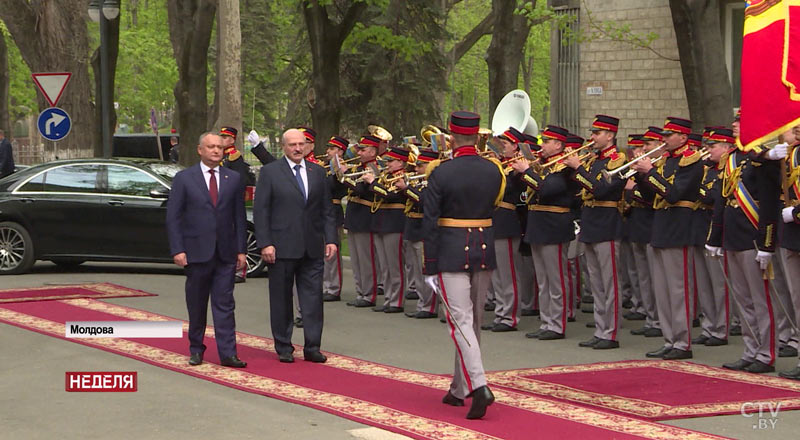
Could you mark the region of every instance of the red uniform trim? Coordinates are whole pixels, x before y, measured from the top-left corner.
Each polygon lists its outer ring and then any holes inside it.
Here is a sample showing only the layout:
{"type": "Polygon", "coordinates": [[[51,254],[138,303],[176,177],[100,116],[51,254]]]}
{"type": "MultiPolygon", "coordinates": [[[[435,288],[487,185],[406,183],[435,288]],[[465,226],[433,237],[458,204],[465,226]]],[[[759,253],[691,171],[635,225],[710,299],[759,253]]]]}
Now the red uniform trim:
{"type": "MultiPolygon", "coordinates": [[[[730,310],[729,295],[730,295],[727,282],[724,286],[725,298],[725,332],[726,336],[729,335],[730,323],[730,310]]],[[[724,267],[722,268],[726,277],[728,276],[728,271],[727,252],[723,252],[723,261],[724,267]]]]}
{"type": "Polygon", "coordinates": [[[562,252],[563,254],[563,246],[560,242],[558,245],[558,253],[559,275],[561,285],[562,299],[562,311],[561,315],[562,325],[562,331],[565,335],[566,332],[567,314],[567,294],[565,288],[564,272],[562,263],[563,259],[562,252]]]}
{"type": "Polygon", "coordinates": [[[764,280],[764,284],[765,296],[769,319],[769,349],[770,359],[768,365],[774,365],[776,359],[775,350],[776,331],[775,324],[775,320],[772,303],[770,295],[770,280],[764,280]]]}
{"type": "Polygon", "coordinates": [[[371,302],[375,303],[377,298],[377,277],[376,270],[374,248],[375,250],[374,244],[374,240],[373,233],[371,232],[369,233],[370,239],[370,253],[372,273],[373,283],[371,302]]]}
{"type": "Polygon", "coordinates": [[[342,273],[341,254],[340,249],[341,248],[337,247],[337,270],[339,283],[338,290],[336,295],[341,296],[343,278],[342,273]]]}
{"type": "Polygon", "coordinates": [[[691,350],[691,334],[692,322],[689,311],[689,294],[690,296],[688,280],[689,282],[688,253],[688,249],[685,245],[682,249],[683,253],[683,270],[684,292],[684,305],[686,318],[687,328],[687,338],[688,350],[691,350]]]}
{"type": "MultiPolygon", "coordinates": [[[[467,387],[471,393],[472,387],[471,379],[466,368],[462,352],[455,335],[456,330],[452,321],[453,317],[448,313],[446,313],[447,320],[450,330],[450,335],[455,344],[461,367],[464,376],[467,383],[467,387]]],[[[442,290],[442,297],[449,310],[450,308],[449,300],[448,300],[444,281],[441,272],[438,275],[440,286],[442,290]]]]}
{"type": "Polygon", "coordinates": [[[614,300],[613,304],[614,310],[613,312],[614,320],[612,335],[612,340],[616,341],[617,337],[618,323],[618,311],[619,307],[618,300],[619,302],[618,287],[617,271],[616,262],[616,256],[615,245],[614,241],[609,241],[610,245],[612,262],[612,272],[614,295],[614,300]]]}
{"type": "Polygon", "coordinates": [[[401,280],[398,304],[398,307],[403,307],[403,303],[405,294],[404,289],[405,284],[404,283],[405,280],[404,273],[403,244],[403,235],[401,232],[398,246],[399,266],[399,271],[401,280]]]}
{"type": "Polygon", "coordinates": [[[508,246],[508,250],[512,280],[513,292],[512,320],[512,327],[516,327],[518,322],[517,320],[518,306],[519,302],[518,289],[516,271],[513,254],[513,241],[512,237],[507,239],[508,246]]]}

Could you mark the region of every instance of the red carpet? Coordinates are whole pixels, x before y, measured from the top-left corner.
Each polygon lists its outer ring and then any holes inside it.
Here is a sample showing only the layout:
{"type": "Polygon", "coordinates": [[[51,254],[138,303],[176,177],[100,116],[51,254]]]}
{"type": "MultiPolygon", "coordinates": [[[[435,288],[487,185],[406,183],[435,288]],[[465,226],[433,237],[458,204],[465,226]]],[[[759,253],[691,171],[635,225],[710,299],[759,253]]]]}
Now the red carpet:
{"type": "Polygon", "coordinates": [[[781,411],[800,408],[800,382],[770,376],[739,372],[681,361],[645,360],[563,366],[495,372],[490,373],[487,378],[490,383],[518,391],[556,399],[562,401],[653,420],[661,420],[731,414],[740,414],[744,403],[757,403],[745,407],[748,412],[759,412],[758,402],[781,404],[781,411]]]}
{"type": "MultiPolygon", "coordinates": [[[[562,437],[596,439],[614,438],[619,439],[651,438],[660,439],[716,439],[720,437],[557,401],[509,390],[496,389],[497,403],[491,407],[483,420],[468,421],[464,417],[468,408],[455,408],[439,403],[451,380],[445,376],[411,371],[329,353],[328,364],[314,364],[300,360],[292,364],[279,364],[270,339],[241,333],[237,337],[240,357],[249,363],[245,370],[219,367],[213,339],[207,338],[206,362],[197,368],[187,365],[188,346],[187,339],[68,339],[72,342],[90,346],[234,388],[308,406],[365,424],[379,427],[419,439],[528,439],[538,437],[562,437]]],[[[19,303],[0,306],[0,321],[64,340],[64,322],[68,320],[162,320],[170,318],[143,311],[87,299],[41,303],[19,303]]],[[[207,337],[213,336],[213,329],[208,328],[207,337]]]]}
{"type": "Polygon", "coordinates": [[[123,297],[150,296],[157,296],[154,294],[109,283],[91,283],[87,284],[65,285],[56,285],[28,288],[0,289],[0,303],[7,303],[33,301],[40,301],[70,299],[81,298],[92,298],[97,299],[123,297]]]}

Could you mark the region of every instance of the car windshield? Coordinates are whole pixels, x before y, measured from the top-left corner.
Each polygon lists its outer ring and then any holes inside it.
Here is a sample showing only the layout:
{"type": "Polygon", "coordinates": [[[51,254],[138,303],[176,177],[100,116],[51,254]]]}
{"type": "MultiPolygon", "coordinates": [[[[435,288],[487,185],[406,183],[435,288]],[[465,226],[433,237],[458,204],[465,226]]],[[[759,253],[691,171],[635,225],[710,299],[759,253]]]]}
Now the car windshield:
{"type": "Polygon", "coordinates": [[[151,163],[143,164],[143,166],[149,169],[155,173],[171,182],[174,176],[185,167],[177,164],[155,162],[151,163]]]}

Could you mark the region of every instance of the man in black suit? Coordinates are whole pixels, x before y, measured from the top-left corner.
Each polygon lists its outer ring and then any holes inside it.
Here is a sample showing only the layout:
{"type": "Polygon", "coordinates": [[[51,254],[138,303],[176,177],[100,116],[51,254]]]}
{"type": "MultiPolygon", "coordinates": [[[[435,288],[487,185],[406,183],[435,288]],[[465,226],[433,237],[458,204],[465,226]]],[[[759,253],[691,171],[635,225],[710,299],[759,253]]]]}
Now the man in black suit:
{"type": "Polygon", "coordinates": [[[200,138],[198,148],[201,162],[176,174],[174,178],[167,206],[167,229],[170,248],[175,264],[185,268],[187,278],[185,290],[189,319],[190,365],[200,365],[206,346],[202,343],[205,332],[208,302],[210,296],[217,344],[221,365],[239,368],[244,368],[247,364],[238,358],[236,348],[233,288],[235,271],[245,267],[246,239],[246,217],[244,203],[244,185],[239,173],[219,166],[223,153],[223,143],[221,137],[212,133],[205,133],[200,138]]]}
{"type": "Polygon", "coordinates": [[[282,135],[282,146],[285,157],[262,167],[257,185],[254,206],[254,217],[257,241],[262,257],[269,265],[270,318],[275,347],[281,362],[294,362],[291,338],[293,327],[293,306],[292,285],[296,284],[304,327],[304,360],[321,363],[327,359],[320,351],[323,317],[322,280],[324,259],[335,256],[337,249],[337,234],[330,188],[326,180],[326,172],[321,166],[304,160],[306,143],[303,133],[296,129],[289,129],[282,135]]]}
{"type": "Polygon", "coordinates": [[[12,146],[9,140],[5,138],[4,130],[0,130],[0,178],[6,177],[14,172],[15,168],[15,164],[13,156],[12,146]]]}

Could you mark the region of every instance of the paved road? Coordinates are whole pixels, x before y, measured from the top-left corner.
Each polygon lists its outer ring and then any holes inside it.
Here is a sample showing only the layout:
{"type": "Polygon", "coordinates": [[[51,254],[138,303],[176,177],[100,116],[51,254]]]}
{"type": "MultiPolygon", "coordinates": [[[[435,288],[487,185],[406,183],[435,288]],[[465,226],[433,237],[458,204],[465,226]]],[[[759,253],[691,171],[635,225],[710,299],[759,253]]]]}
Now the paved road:
{"type": "MultiPolygon", "coordinates": [[[[304,407],[228,388],[113,354],[0,323],[0,347],[3,352],[0,373],[0,439],[130,439],[169,438],[350,439],[357,435],[364,439],[363,425],[304,407]],[[65,393],[63,372],[68,371],[138,371],[139,389],[136,393],[65,393]]],[[[347,307],[344,302],[326,303],[323,349],[390,365],[433,373],[452,373],[453,347],[444,325],[435,320],[412,320],[400,314],[391,315],[347,307]]],[[[638,322],[623,322],[620,350],[598,351],[578,348],[576,343],[592,336],[585,324],[592,315],[580,314],[577,322],[568,324],[568,339],[556,341],[526,340],[523,334],[538,327],[537,317],[523,317],[519,333],[483,333],[482,348],[486,370],[498,370],[633,359],[644,359],[644,353],[659,346],[659,339],[630,336],[628,329],[640,326],[638,322]]],[[[121,298],[107,301],[185,319],[182,272],[170,265],[87,264],[68,273],[49,263],[37,263],[32,274],[0,277],[0,288],[39,286],[46,283],[111,282],[159,294],[155,297],[121,298]]],[[[756,419],[738,415],[689,419],[667,422],[674,425],[737,438],[795,439],[800,431],[800,412],[780,413],[774,430],[753,430],[756,419]]],[[[262,336],[269,336],[266,278],[257,278],[236,286],[237,330],[262,336]]],[[[741,356],[741,338],[733,338],[733,344],[725,347],[696,347],[694,361],[716,366],[741,356]]],[[[353,298],[352,275],[345,271],[345,300],[353,298]]],[[[791,369],[797,359],[779,359],[778,369],[791,369]]],[[[296,330],[294,342],[302,344],[302,334],[296,330]]]]}

